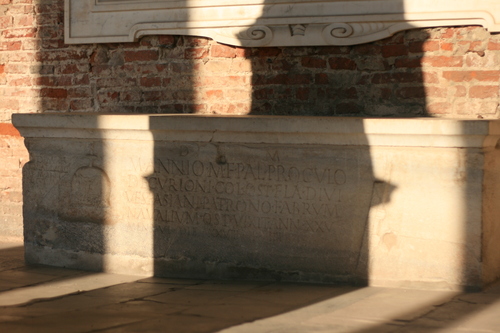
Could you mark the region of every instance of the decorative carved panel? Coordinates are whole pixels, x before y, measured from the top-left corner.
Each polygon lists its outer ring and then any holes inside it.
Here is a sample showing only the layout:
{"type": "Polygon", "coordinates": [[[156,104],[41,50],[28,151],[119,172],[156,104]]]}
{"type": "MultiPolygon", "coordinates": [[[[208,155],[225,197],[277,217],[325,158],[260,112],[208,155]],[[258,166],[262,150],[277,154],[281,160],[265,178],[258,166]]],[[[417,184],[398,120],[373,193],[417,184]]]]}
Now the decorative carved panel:
{"type": "Polygon", "coordinates": [[[205,36],[226,44],[242,46],[297,46],[320,45],[351,45],[369,42],[385,38],[405,29],[444,26],[481,25],[493,32],[500,32],[500,0],[332,0],[328,1],[294,0],[190,0],[186,1],[172,0],[65,0],[65,41],[70,44],[87,43],[132,42],[145,35],[161,34],[205,36]]]}

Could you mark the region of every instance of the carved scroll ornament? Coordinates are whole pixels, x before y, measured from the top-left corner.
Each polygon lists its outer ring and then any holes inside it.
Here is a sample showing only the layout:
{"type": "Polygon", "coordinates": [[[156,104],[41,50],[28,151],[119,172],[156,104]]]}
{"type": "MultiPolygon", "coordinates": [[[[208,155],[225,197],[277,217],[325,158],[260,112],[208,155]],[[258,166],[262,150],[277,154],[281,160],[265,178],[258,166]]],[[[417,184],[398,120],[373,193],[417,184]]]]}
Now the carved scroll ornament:
{"type": "Polygon", "coordinates": [[[65,0],[65,41],[70,44],[87,43],[132,42],[145,35],[189,35],[210,37],[221,43],[240,46],[300,46],[323,45],[351,45],[364,43],[386,38],[399,31],[416,28],[469,25],[481,25],[493,32],[500,32],[500,0],[353,0],[341,1],[337,0],[323,1],[299,0],[194,0],[187,1],[169,0],[65,0]]]}

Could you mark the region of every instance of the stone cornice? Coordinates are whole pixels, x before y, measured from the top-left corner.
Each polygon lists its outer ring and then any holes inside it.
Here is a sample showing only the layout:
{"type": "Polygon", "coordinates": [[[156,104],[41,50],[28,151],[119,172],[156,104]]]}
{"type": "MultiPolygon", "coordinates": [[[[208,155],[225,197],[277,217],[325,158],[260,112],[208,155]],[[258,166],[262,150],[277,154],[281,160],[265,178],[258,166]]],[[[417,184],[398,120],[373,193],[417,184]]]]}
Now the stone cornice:
{"type": "Polygon", "coordinates": [[[431,118],[388,118],[296,117],[264,116],[231,116],[183,115],[143,115],[71,113],[47,114],[13,114],[13,123],[24,137],[89,138],[107,140],[149,140],[153,137],[177,141],[212,142],[295,144],[316,145],[320,144],[382,146],[435,147],[496,148],[500,139],[500,120],[458,120],[431,118]]]}

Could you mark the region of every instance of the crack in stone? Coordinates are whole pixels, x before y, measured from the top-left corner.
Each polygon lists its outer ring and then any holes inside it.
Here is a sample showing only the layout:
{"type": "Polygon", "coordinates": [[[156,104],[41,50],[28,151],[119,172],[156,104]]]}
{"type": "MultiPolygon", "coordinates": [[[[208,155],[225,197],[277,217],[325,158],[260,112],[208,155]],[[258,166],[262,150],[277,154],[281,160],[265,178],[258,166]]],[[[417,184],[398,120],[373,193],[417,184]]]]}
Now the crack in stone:
{"type": "Polygon", "coordinates": [[[456,300],[457,304],[459,302],[470,304],[473,305],[477,305],[480,303],[476,302],[470,301],[459,298],[457,298],[456,300]]]}
{"type": "Polygon", "coordinates": [[[145,320],[139,320],[134,322],[122,324],[111,326],[106,327],[88,331],[85,331],[85,333],[91,333],[107,331],[111,329],[126,327],[129,325],[141,323],[149,321],[147,319],[145,320]]]}
{"type": "Polygon", "coordinates": [[[211,135],[211,137],[209,141],[208,142],[208,143],[212,143],[215,135],[216,134],[218,130],[214,130],[211,135]]]}

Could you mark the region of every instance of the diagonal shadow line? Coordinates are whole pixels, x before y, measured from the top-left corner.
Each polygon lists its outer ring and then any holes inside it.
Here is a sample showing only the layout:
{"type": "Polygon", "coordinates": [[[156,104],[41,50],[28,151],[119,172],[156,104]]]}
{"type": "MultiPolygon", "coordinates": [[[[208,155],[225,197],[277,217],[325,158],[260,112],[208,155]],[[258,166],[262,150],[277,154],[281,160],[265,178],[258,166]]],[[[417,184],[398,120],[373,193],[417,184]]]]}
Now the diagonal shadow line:
{"type": "MultiPolygon", "coordinates": [[[[170,291],[159,293],[153,293],[145,286],[153,284],[145,279],[136,282],[56,297],[42,299],[20,306],[2,306],[4,316],[0,321],[0,328],[5,329],[23,328],[27,332],[35,331],[42,322],[46,328],[55,327],[75,330],[95,320],[101,322],[94,327],[96,331],[118,328],[122,328],[126,330],[143,329],[154,326],[150,331],[164,331],[165,327],[172,327],[182,323],[182,332],[210,332],[295,310],[345,292],[345,288],[341,288],[325,295],[313,298],[304,293],[300,296],[296,296],[284,303],[276,301],[276,294],[271,292],[267,285],[265,290],[256,290],[233,292],[214,290],[189,289],[191,285],[178,285],[170,291]],[[127,293],[127,287],[142,286],[145,290],[141,297],[130,297],[126,300],[114,299],[123,292],[127,293]],[[117,325],[117,317],[130,317],[125,324],[117,325]],[[215,311],[216,315],[202,312],[207,309],[215,311]],[[65,324],[59,322],[63,316],[65,324]],[[167,296],[175,296],[169,300],[167,296]],[[101,318],[109,315],[108,319],[101,318]],[[176,299],[176,294],[180,294],[176,299]]],[[[275,285],[272,289],[279,289],[281,285],[275,285]]],[[[282,295],[291,294],[284,289],[282,295]]],[[[230,281],[225,286],[235,286],[230,281]]],[[[163,284],[155,280],[158,285],[163,284]]],[[[172,332],[176,332],[174,327],[172,332]]]]}
{"type": "Polygon", "coordinates": [[[364,329],[354,330],[350,330],[349,333],[362,333],[383,332],[390,325],[396,325],[401,327],[391,331],[391,333],[398,333],[406,332],[409,328],[414,329],[419,329],[423,332],[439,332],[447,328],[451,329],[458,328],[462,325],[470,318],[483,312],[488,311],[494,304],[500,300],[500,295],[491,295],[494,297],[489,298],[487,303],[481,303],[468,301],[468,298],[474,298],[474,293],[459,294],[450,299],[443,299],[441,304],[437,304],[427,311],[425,307],[421,309],[403,314],[403,316],[412,319],[406,320],[393,319],[378,325],[374,325],[364,329]]]}
{"type": "MultiPolygon", "coordinates": [[[[500,298],[499,294],[469,293],[450,294],[425,300],[416,299],[414,305],[408,304],[404,307],[391,309],[399,313],[382,318],[377,311],[377,306],[383,309],[387,304],[374,305],[369,303],[370,297],[377,295],[381,288],[365,288],[332,298],[291,312],[239,326],[232,327],[220,332],[223,333],[234,333],[269,332],[277,333],[292,332],[329,332],[362,333],[384,332],[399,333],[406,332],[411,329],[411,332],[433,332],[448,328],[454,328],[475,331],[479,316],[484,315],[491,320],[485,320],[485,325],[495,325],[490,317],[496,317],[496,311],[491,309],[500,298]],[[474,322],[467,324],[468,318],[472,318],[474,322]],[[406,309],[412,307],[411,311],[406,309]]],[[[394,301],[394,297],[389,297],[388,302],[394,301]]],[[[405,291],[400,289],[401,294],[405,291]]],[[[477,331],[481,331],[478,327],[477,331]]]]}
{"type": "Polygon", "coordinates": [[[136,281],[142,278],[137,276],[113,275],[108,274],[65,269],[39,265],[26,265],[23,258],[24,252],[24,247],[14,243],[12,244],[1,243],[0,246],[0,306],[18,306],[24,304],[28,304],[41,299],[50,299],[69,295],[89,290],[112,286],[116,284],[136,281]]]}

